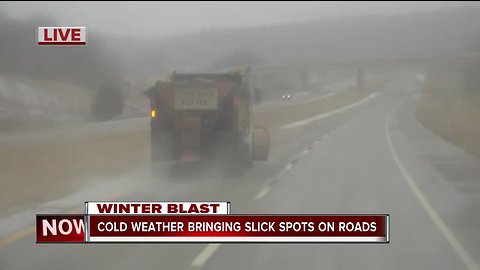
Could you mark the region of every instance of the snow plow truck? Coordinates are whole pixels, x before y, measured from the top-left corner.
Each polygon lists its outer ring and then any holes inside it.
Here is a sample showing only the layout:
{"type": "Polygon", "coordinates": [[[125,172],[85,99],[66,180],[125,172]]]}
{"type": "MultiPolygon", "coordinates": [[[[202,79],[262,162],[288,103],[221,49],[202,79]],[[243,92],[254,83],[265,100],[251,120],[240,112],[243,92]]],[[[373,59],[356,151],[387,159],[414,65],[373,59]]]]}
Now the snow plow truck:
{"type": "Polygon", "coordinates": [[[222,161],[231,166],[243,170],[251,168],[253,161],[267,160],[269,152],[270,142],[269,133],[265,128],[252,126],[253,90],[249,86],[248,79],[250,67],[242,71],[219,73],[181,73],[173,72],[166,81],[159,81],[152,87],[144,92],[151,102],[151,154],[152,168],[164,162],[171,161],[178,163],[186,163],[213,159],[222,161]]]}

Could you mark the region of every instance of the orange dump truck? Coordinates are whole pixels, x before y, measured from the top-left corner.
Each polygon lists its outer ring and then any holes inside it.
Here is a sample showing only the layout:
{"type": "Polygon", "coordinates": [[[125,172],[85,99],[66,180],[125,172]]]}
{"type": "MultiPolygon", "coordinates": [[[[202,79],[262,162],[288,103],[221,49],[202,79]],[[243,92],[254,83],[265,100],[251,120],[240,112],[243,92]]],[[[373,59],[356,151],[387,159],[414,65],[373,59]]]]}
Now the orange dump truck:
{"type": "Polygon", "coordinates": [[[182,74],[174,72],[167,82],[158,81],[156,85],[144,92],[151,102],[151,156],[153,164],[164,161],[176,161],[180,162],[197,161],[207,159],[215,159],[228,162],[238,168],[250,168],[254,160],[267,160],[270,142],[268,131],[263,128],[252,127],[252,91],[248,85],[248,70],[244,72],[214,73],[201,74],[197,73],[182,74]]]}

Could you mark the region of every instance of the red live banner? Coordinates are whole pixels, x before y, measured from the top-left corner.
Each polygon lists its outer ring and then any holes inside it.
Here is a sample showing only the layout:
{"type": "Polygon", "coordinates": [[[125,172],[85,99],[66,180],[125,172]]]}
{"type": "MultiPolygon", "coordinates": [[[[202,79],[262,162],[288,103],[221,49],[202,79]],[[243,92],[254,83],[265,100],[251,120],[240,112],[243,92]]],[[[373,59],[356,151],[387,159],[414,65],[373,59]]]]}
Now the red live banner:
{"type": "Polygon", "coordinates": [[[389,215],[216,215],[105,215],[88,215],[86,216],[37,216],[37,243],[62,242],[86,242],[90,243],[105,242],[132,242],[143,243],[147,242],[174,243],[202,242],[207,243],[303,243],[389,243],[389,215]]]}

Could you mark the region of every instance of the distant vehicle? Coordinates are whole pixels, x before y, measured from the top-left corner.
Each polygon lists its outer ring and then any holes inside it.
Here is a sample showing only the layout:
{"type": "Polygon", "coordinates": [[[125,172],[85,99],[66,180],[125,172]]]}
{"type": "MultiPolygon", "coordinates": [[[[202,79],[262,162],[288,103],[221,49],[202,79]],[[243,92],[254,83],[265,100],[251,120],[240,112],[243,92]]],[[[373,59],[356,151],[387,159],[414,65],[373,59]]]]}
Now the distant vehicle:
{"type": "Polygon", "coordinates": [[[290,94],[283,94],[282,97],[283,102],[284,101],[288,101],[292,99],[292,95],[290,94]]]}

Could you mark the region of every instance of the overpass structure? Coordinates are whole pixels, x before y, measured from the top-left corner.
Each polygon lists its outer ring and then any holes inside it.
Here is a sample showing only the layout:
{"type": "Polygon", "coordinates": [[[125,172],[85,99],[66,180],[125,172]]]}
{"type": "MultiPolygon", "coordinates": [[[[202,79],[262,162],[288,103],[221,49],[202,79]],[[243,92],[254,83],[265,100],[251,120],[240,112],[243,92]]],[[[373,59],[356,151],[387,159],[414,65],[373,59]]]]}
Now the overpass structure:
{"type": "Polygon", "coordinates": [[[364,76],[383,75],[393,72],[406,71],[421,73],[426,73],[433,66],[453,66],[475,64],[480,63],[480,53],[464,53],[439,56],[401,58],[365,59],[330,61],[291,64],[272,66],[256,66],[252,67],[251,86],[259,90],[263,98],[271,98],[281,96],[284,92],[294,93],[298,92],[319,90],[323,84],[341,78],[351,77],[356,83],[356,87],[362,91],[364,76]]]}

